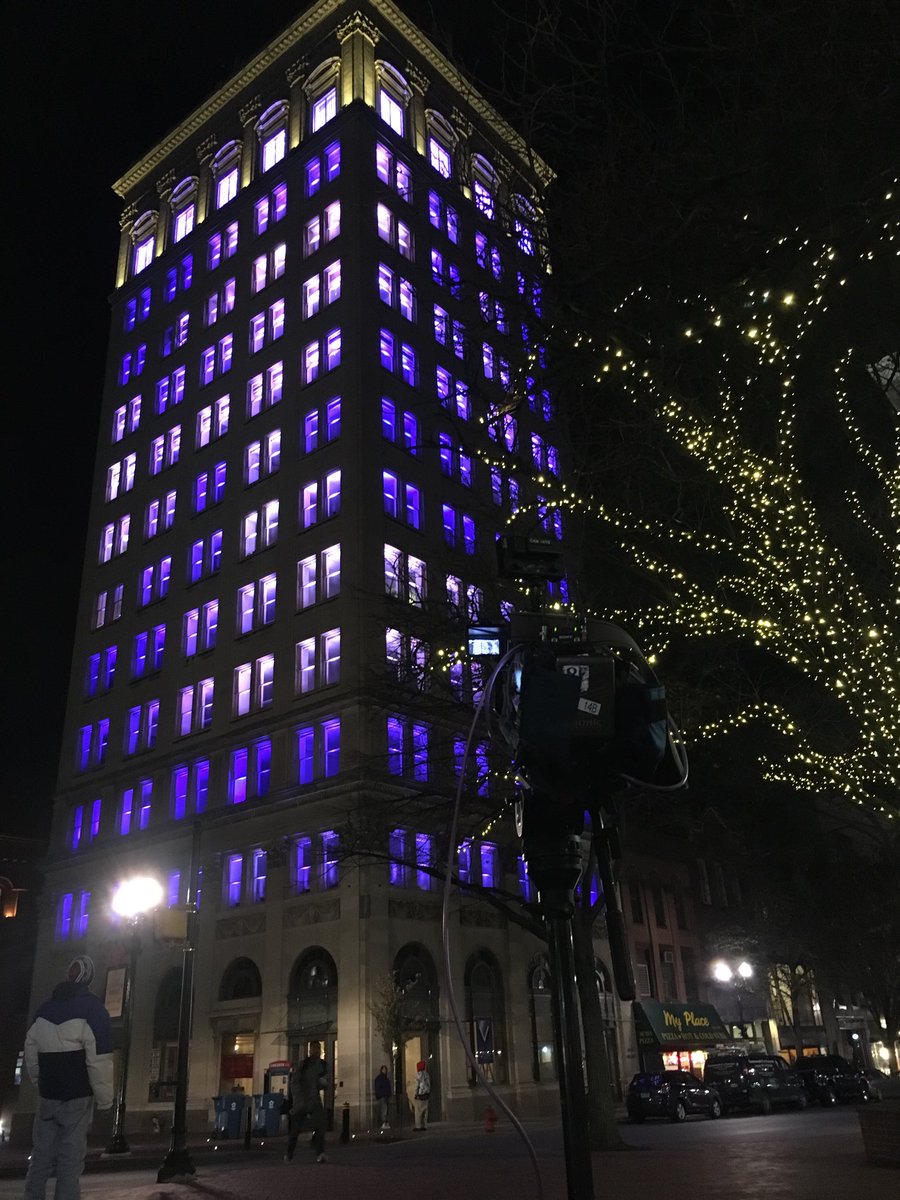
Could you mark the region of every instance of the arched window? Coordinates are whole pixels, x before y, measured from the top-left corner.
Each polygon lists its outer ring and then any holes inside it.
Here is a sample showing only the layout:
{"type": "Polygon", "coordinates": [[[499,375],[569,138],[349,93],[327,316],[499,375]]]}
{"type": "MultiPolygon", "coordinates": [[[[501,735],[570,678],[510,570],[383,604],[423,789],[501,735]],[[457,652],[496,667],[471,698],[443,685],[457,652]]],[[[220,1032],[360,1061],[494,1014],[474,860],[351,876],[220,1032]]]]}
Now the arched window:
{"type": "MultiPolygon", "coordinates": [[[[465,977],[467,1015],[472,1053],[488,1080],[495,1082],[506,1082],[504,1010],[500,972],[493,956],[482,950],[473,955],[467,963],[465,977]]],[[[474,1086],[476,1080],[473,1071],[469,1082],[474,1086]]]]}
{"type": "Polygon", "coordinates": [[[172,243],[178,243],[193,230],[196,216],[196,206],[198,183],[197,177],[188,177],[180,182],[172,193],[170,201],[173,216],[172,233],[172,243]]]}
{"type": "Polygon", "coordinates": [[[310,112],[310,130],[313,134],[336,116],[338,109],[338,84],[340,72],[340,59],[335,58],[324,61],[311,75],[303,86],[308,99],[310,112]]]}
{"type": "Polygon", "coordinates": [[[452,125],[437,111],[428,108],[425,113],[427,129],[427,151],[430,164],[443,178],[451,178],[453,157],[458,140],[457,135],[452,125]]]}
{"type": "Polygon", "coordinates": [[[532,1040],[532,1076],[537,1083],[556,1080],[555,1059],[555,1048],[553,1030],[551,980],[548,963],[543,955],[532,962],[528,978],[532,1040]]]}
{"type": "Polygon", "coordinates": [[[316,947],[307,951],[296,964],[291,976],[288,998],[289,1022],[292,1034],[302,1040],[324,1036],[337,1033],[337,1011],[338,989],[337,970],[333,959],[324,949],[316,947]]]}
{"type": "Polygon", "coordinates": [[[376,94],[376,106],[380,117],[401,137],[405,135],[405,116],[411,93],[406,80],[394,67],[383,61],[377,61],[375,65],[377,85],[376,94]]]}
{"type": "Polygon", "coordinates": [[[220,984],[218,998],[221,1002],[258,997],[262,996],[262,985],[260,973],[255,963],[247,958],[238,958],[231,963],[223,974],[220,984]]]}
{"type": "Polygon", "coordinates": [[[158,211],[148,211],[141,215],[134,224],[132,233],[133,247],[133,274],[137,275],[153,262],[156,232],[159,216],[158,211]]]}
{"type": "Polygon", "coordinates": [[[427,951],[421,946],[411,945],[400,951],[395,960],[396,979],[402,998],[401,1006],[404,1022],[411,1029],[421,1029],[438,1019],[438,987],[437,976],[433,961],[427,951]]]}
{"type": "Polygon", "coordinates": [[[222,147],[215,156],[211,165],[212,174],[215,181],[215,205],[217,210],[221,208],[236,196],[239,184],[239,175],[241,151],[241,143],[235,140],[222,147]]]}
{"type": "Polygon", "coordinates": [[[289,102],[284,100],[271,105],[262,115],[257,122],[256,129],[260,144],[261,168],[263,172],[268,171],[285,157],[287,146],[287,128],[289,112],[289,102]]]}
{"type": "Polygon", "coordinates": [[[487,217],[491,219],[495,216],[495,203],[499,185],[499,178],[495,170],[488,160],[479,154],[473,154],[471,162],[471,170],[473,197],[476,207],[487,217]]]}

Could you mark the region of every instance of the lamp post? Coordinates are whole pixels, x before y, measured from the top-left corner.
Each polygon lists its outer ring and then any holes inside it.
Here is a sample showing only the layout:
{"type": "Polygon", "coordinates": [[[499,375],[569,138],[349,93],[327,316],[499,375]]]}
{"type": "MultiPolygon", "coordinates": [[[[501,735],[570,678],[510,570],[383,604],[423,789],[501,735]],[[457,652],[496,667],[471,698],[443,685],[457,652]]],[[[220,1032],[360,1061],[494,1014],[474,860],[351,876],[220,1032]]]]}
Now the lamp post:
{"type": "Polygon", "coordinates": [[[192,1010],[197,908],[197,889],[201,833],[202,829],[201,820],[194,821],[189,873],[187,903],[187,927],[183,955],[179,1018],[175,1100],[169,1151],[158,1171],[157,1181],[161,1183],[182,1176],[194,1176],[196,1169],[186,1144],[186,1119],[192,1010]]]}
{"type": "Polygon", "coordinates": [[[127,1155],[131,1153],[125,1134],[126,1093],[127,1088],[134,996],[134,985],[140,942],[138,931],[138,924],[142,916],[157,906],[162,901],[163,889],[158,880],[147,876],[141,876],[124,881],[118,885],[113,895],[111,907],[116,914],[131,923],[131,934],[123,1000],[123,1019],[122,1054],[117,1093],[113,1135],[104,1156],[127,1155]]]}
{"type": "Polygon", "coordinates": [[[720,983],[733,982],[735,989],[738,1011],[738,1023],[741,1030],[741,1037],[748,1038],[744,1018],[742,985],[753,976],[753,967],[743,959],[734,969],[722,959],[713,964],[712,970],[713,976],[720,983]]]}

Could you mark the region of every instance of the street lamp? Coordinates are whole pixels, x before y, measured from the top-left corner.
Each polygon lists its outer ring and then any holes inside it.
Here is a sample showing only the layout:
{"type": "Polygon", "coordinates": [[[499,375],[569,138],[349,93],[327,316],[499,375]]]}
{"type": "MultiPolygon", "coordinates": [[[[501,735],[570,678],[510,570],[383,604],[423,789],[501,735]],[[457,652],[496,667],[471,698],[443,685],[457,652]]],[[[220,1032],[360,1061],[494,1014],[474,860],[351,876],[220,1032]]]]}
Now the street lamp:
{"type": "Polygon", "coordinates": [[[134,985],[140,942],[138,934],[138,924],[142,916],[160,904],[164,891],[158,880],[147,876],[140,876],[124,881],[118,885],[113,895],[111,906],[114,913],[130,922],[132,929],[129,950],[129,963],[126,973],[123,1003],[122,1060],[118,1087],[113,1135],[104,1155],[126,1155],[131,1153],[125,1134],[126,1091],[127,1087],[134,995],[134,985]]]}
{"type": "Polygon", "coordinates": [[[734,982],[738,1011],[739,1025],[742,1037],[747,1038],[746,1026],[744,1021],[742,984],[753,976],[753,967],[743,959],[734,970],[722,959],[713,964],[712,971],[713,976],[718,982],[723,983],[734,982]]]}
{"type": "Polygon", "coordinates": [[[194,1176],[196,1169],[187,1146],[187,1103],[195,950],[196,942],[199,859],[202,824],[198,818],[193,827],[187,898],[187,927],[183,954],[178,1033],[176,1092],[169,1150],[157,1173],[157,1181],[161,1183],[177,1178],[194,1176]]]}

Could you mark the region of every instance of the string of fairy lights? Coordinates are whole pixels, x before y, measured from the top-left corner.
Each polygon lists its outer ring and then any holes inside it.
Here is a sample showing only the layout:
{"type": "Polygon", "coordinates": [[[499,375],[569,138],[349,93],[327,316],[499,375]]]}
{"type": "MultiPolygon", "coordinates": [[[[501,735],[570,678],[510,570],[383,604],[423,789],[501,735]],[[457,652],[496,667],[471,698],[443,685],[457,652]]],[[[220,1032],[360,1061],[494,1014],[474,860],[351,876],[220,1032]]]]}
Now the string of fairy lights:
{"type": "MultiPolygon", "coordinates": [[[[601,389],[614,385],[629,401],[651,409],[668,437],[719,486],[731,535],[713,534],[618,510],[546,473],[531,472],[531,499],[523,493],[523,508],[537,518],[536,488],[542,511],[555,508],[597,523],[635,566],[664,583],[668,601],[637,610],[601,614],[632,629],[657,663],[671,646],[729,635],[749,640],[834,695],[856,732],[852,748],[828,750],[782,702],[762,700],[685,732],[691,741],[716,738],[763,721],[785,744],[782,755],[759,758],[764,776],[806,791],[837,794],[892,818],[900,814],[900,741],[897,737],[897,610],[900,598],[900,429],[894,409],[894,444],[880,447],[865,438],[855,417],[853,371],[861,368],[855,346],[835,347],[832,397],[849,446],[882,490],[891,528],[873,519],[859,495],[847,487],[842,506],[861,534],[879,547],[893,583],[887,601],[859,577],[829,535],[811,497],[796,453],[805,428],[798,414],[797,378],[809,339],[859,263],[888,261],[893,266],[900,252],[898,182],[868,206],[864,233],[852,251],[795,234],[777,240],[762,274],[790,273],[789,289],[745,283],[722,304],[698,298],[682,302],[686,318],[678,334],[683,353],[700,352],[710,386],[702,409],[670,388],[650,352],[632,353],[621,343],[580,333],[570,338],[572,349],[593,357],[595,383],[601,389]],[[752,448],[743,430],[758,396],[778,397],[777,439],[769,454],[752,448]],[[702,576],[690,562],[704,562],[702,576]]],[[[521,474],[523,460],[496,443],[478,453],[487,466],[521,474]]],[[[653,298],[639,286],[616,308],[619,316],[653,298]]],[[[522,527],[522,510],[508,519],[510,527],[522,527]]]]}

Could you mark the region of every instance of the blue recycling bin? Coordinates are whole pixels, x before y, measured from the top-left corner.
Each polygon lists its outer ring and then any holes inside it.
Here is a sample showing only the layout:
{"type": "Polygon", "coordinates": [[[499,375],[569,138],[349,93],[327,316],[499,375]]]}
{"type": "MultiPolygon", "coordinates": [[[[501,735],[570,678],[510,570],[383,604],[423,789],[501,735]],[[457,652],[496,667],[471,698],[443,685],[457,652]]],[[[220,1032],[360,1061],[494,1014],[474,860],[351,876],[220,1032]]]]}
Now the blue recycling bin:
{"type": "Polygon", "coordinates": [[[247,1097],[239,1093],[230,1093],[223,1096],[214,1097],[214,1102],[216,1117],[214,1129],[225,1138],[238,1138],[242,1137],[244,1113],[247,1097]]]}
{"type": "Polygon", "coordinates": [[[281,1107],[285,1097],[282,1093],[266,1093],[259,1097],[260,1105],[257,1111],[256,1127],[264,1131],[267,1136],[275,1136],[280,1132],[282,1115],[281,1107]]]}

